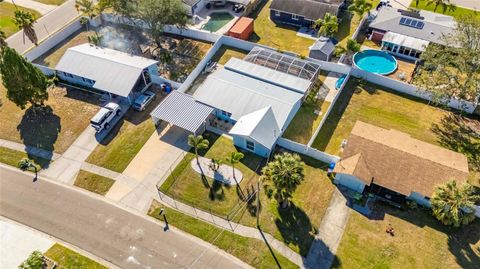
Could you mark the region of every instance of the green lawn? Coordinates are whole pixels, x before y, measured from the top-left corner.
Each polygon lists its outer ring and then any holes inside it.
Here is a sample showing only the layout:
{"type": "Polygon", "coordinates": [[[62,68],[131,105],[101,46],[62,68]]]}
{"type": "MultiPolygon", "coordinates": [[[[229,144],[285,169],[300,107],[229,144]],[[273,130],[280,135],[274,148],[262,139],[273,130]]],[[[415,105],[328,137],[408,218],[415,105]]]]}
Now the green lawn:
{"type": "MultiPolygon", "coordinates": [[[[1,2],[0,5],[0,29],[4,32],[7,37],[13,34],[19,30],[17,26],[13,23],[12,19],[14,16],[15,7],[13,4],[5,2],[1,2]]],[[[33,10],[21,7],[17,7],[22,10],[28,11],[34,14],[37,19],[41,17],[41,14],[33,10]]]]}
{"type": "MultiPolygon", "coordinates": [[[[276,263],[271,253],[265,243],[261,240],[243,237],[228,231],[223,230],[207,223],[181,213],[177,211],[164,206],[157,201],[153,202],[148,215],[163,221],[163,217],[159,215],[160,208],[164,207],[169,224],[177,228],[200,238],[205,241],[210,243],[218,247],[228,253],[235,256],[255,268],[263,268],[268,269],[277,267],[276,263]]],[[[276,257],[283,268],[299,268],[297,266],[275,251],[274,252],[276,257]]]]}
{"type": "Polygon", "coordinates": [[[480,224],[479,220],[465,227],[457,229],[444,227],[426,211],[419,210],[415,211],[407,211],[394,208],[390,206],[376,204],[375,219],[369,219],[353,210],[341,242],[336,254],[336,259],[333,268],[389,268],[408,269],[412,268],[429,269],[477,268],[480,264],[480,224]],[[391,236],[384,231],[389,224],[393,226],[396,236],[391,236]]]}
{"type": "Polygon", "coordinates": [[[248,54],[248,51],[246,51],[236,48],[224,45],[222,45],[215,54],[212,58],[212,61],[218,62],[219,64],[224,65],[231,57],[242,59],[248,54]]]}
{"type": "MultiPolygon", "coordinates": [[[[23,158],[28,158],[28,156],[25,152],[18,151],[3,147],[0,147],[0,162],[8,165],[18,167],[18,162],[23,158]]],[[[31,156],[30,155],[30,159],[32,159],[36,165],[39,170],[44,167],[48,165],[51,161],[39,157],[31,156]]]]}
{"type": "MultiPolygon", "coordinates": [[[[306,175],[304,182],[298,188],[293,197],[291,207],[287,209],[280,209],[276,199],[267,197],[265,190],[261,192],[261,204],[260,223],[264,230],[286,244],[293,250],[305,256],[308,252],[316,231],[326,210],[333,191],[333,187],[325,172],[326,164],[320,162],[307,157],[301,156],[306,163],[305,171],[306,175]]],[[[235,209],[244,204],[240,202],[237,188],[220,184],[209,178],[202,180],[201,176],[191,168],[190,162],[194,157],[194,153],[188,153],[183,162],[178,165],[160,188],[164,192],[178,200],[218,215],[226,218],[227,214],[232,221],[241,223],[248,226],[256,227],[256,202],[252,201],[246,206],[246,210],[239,211],[235,214],[235,209]]],[[[245,152],[245,158],[235,167],[244,173],[245,178],[240,184],[243,192],[256,187],[259,176],[255,171],[256,167],[264,160],[255,155],[245,152]]],[[[200,154],[209,158],[223,159],[232,151],[237,150],[230,139],[205,132],[204,137],[210,140],[211,148],[204,152],[200,154]]],[[[272,183],[265,182],[264,190],[272,183]]]]}
{"type": "Polygon", "coordinates": [[[287,128],[283,135],[286,138],[302,144],[307,144],[316,130],[324,116],[330,105],[330,103],[320,99],[318,101],[315,97],[317,93],[319,88],[323,82],[327,74],[324,74],[327,72],[321,71],[323,72],[319,78],[316,89],[312,89],[312,90],[287,128]],[[321,112],[317,114],[318,110],[321,112]]]}
{"type": "Polygon", "coordinates": [[[312,39],[300,37],[296,35],[298,29],[294,27],[283,25],[277,25],[272,21],[270,19],[270,9],[269,11],[270,1],[264,1],[258,6],[257,10],[250,16],[254,19],[254,32],[250,38],[250,41],[262,44],[281,50],[294,52],[307,57],[309,53],[309,47],[315,42],[312,39]]]}
{"type": "Polygon", "coordinates": [[[137,112],[130,109],[125,116],[114,128],[108,135],[94,150],[86,160],[88,162],[117,172],[122,173],[129,164],[154,132],[155,128],[154,124],[149,115],[149,114],[156,106],[161,99],[158,95],[156,100],[149,105],[147,110],[141,112],[137,112]]]}
{"type": "Polygon", "coordinates": [[[82,188],[87,190],[101,195],[105,195],[109,190],[115,182],[115,180],[86,171],[80,170],[79,174],[78,174],[74,183],[75,186],[82,188]]]}
{"type": "Polygon", "coordinates": [[[413,0],[410,5],[411,8],[421,9],[452,16],[456,18],[460,18],[462,16],[472,14],[478,17],[480,17],[480,12],[474,10],[461,7],[454,7],[451,9],[450,7],[445,10],[442,6],[438,6],[436,11],[434,11],[435,7],[433,4],[429,5],[426,4],[428,3],[424,0],[419,0],[419,3],[417,7],[416,2],[416,0],[413,0]]]}
{"type": "MultiPolygon", "coordinates": [[[[344,12],[340,12],[339,19],[341,21],[338,27],[338,32],[334,34],[334,38],[339,42],[338,44],[345,47],[348,39],[351,37],[358,27],[362,17],[356,14],[346,11],[342,11],[344,12]]],[[[381,0],[370,0],[374,9],[381,0]]]]}
{"type": "Polygon", "coordinates": [[[53,260],[57,263],[59,268],[66,269],[78,269],[82,268],[87,269],[107,269],[107,267],[100,264],[90,259],[61,245],[57,243],[49,249],[44,255],[53,260]]]}
{"type": "Polygon", "coordinates": [[[35,0],[33,1],[39,2],[44,4],[53,5],[59,5],[63,4],[66,0],[35,0]]]}
{"type": "MultiPolygon", "coordinates": [[[[410,134],[414,138],[442,146],[466,155],[469,160],[471,171],[480,171],[480,124],[478,120],[461,117],[441,108],[430,106],[420,99],[402,95],[374,84],[361,85],[360,80],[350,79],[319,133],[312,146],[320,150],[332,154],[339,155],[342,140],[347,139],[356,121],[360,120],[383,128],[394,129],[410,134]]],[[[472,178],[471,183],[478,184],[478,180],[472,178]]]]}

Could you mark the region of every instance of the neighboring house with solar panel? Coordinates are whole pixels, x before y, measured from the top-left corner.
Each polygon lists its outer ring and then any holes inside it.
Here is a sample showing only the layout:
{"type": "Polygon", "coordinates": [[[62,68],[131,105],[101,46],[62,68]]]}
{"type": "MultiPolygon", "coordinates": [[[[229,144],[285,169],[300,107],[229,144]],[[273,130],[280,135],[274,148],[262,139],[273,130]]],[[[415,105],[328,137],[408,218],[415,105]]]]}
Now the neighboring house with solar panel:
{"type": "Polygon", "coordinates": [[[394,55],[413,60],[417,60],[430,43],[445,45],[444,35],[448,35],[453,33],[456,27],[456,23],[453,17],[423,10],[417,11],[410,11],[398,9],[390,7],[381,7],[374,19],[369,25],[370,39],[373,41],[381,44],[382,49],[388,51],[394,55]]]}
{"type": "Polygon", "coordinates": [[[115,98],[123,99],[126,103],[131,104],[135,99],[139,95],[149,87],[152,82],[152,76],[158,75],[157,61],[106,48],[97,47],[89,44],[82,44],[68,49],[55,67],[57,77],[64,83],[85,88],[98,93],[107,95],[111,98],[115,98]]]}
{"type": "Polygon", "coordinates": [[[151,114],[155,122],[163,120],[196,134],[205,126],[232,136],[235,145],[239,147],[264,157],[269,156],[278,139],[283,133],[299,109],[305,97],[311,89],[319,74],[320,66],[316,63],[260,47],[254,47],[244,59],[232,58],[223,66],[219,67],[205,78],[200,84],[193,87],[188,91],[191,100],[187,102],[184,96],[177,95],[173,98],[166,98],[151,114]],[[208,115],[203,112],[208,110],[204,106],[212,107],[212,112],[208,115]],[[180,107],[185,107],[184,112],[173,112],[180,107]],[[203,115],[200,119],[197,115],[203,115]]]}

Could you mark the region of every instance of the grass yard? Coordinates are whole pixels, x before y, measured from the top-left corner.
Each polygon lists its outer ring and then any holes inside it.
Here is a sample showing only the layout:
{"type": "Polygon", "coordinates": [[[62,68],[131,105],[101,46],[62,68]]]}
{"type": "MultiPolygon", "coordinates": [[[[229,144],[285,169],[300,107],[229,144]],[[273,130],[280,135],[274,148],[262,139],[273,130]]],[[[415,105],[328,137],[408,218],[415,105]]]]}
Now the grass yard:
{"type": "MultiPolygon", "coordinates": [[[[351,37],[358,27],[362,17],[356,14],[346,11],[342,11],[344,12],[340,12],[339,19],[341,21],[338,26],[338,30],[333,37],[337,40],[339,45],[346,47],[347,41],[351,37]]],[[[372,8],[376,7],[381,0],[369,0],[372,4],[372,8]]]]}
{"type": "MultiPolygon", "coordinates": [[[[312,146],[322,151],[337,155],[341,154],[341,144],[343,139],[347,139],[356,121],[359,120],[388,129],[392,128],[409,134],[415,138],[429,143],[436,144],[455,151],[465,154],[469,160],[470,167],[473,174],[480,169],[480,120],[464,118],[446,110],[428,105],[422,100],[397,93],[373,84],[361,85],[360,80],[350,79],[314,142],[312,146]]],[[[472,176],[471,183],[479,184],[477,176],[472,176]]]]}
{"type": "Polygon", "coordinates": [[[45,103],[46,107],[39,111],[34,112],[30,107],[22,110],[6,98],[6,90],[0,82],[0,98],[4,102],[0,109],[0,138],[32,146],[59,153],[63,153],[85,129],[89,124],[90,119],[99,109],[98,95],[81,91],[81,90],[62,87],[55,87],[49,90],[49,99],[45,103]]]}
{"type": "MultiPolygon", "coordinates": [[[[5,33],[6,37],[8,37],[18,31],[19,31],[18,27],[13,23],[12,19],[14,16],[15,7],[13,4],[6,2],[1,2],[0,5],[0,29],[5,33]]],[[[41,17],[41,14],[33,10],[21,7],[17,7],[22,10],[28,11],[34,14],[37,19],[41,17]]]]}
{"type": "Polygon", "coordinates": [[[231,57],[242,59],[248,54],[248,51],[246,51],[232,47],[224,45],[222,45],[215,54],[212,58],[211,61],[217,62],[222,65],[224,65],[231,57]]]}
{"type": "Polygon", "coordinates": [[[422,210],[412,211],[400,210],[387,205],[377,204],[375,210],[376,218],[370,219],[354,211],[351,215],[341,242],[337,251],[333,268],[390,268],[407,269],[411,268],[428,269],[478,268],[480,261],[480,220],[459,229],[449,228],[442,225],[427,212],[422,210]],[[395,236],[391,236],[384,231],[390,223],[395,231],[395,236]]]}
{"type": "Polygon", "coordinates": [[[255,21],[254,32],[250,38],[250,41],[272,47],[284,51],[290,51],[307,57],[309,53],[309,48],[315,41],[311,39],[302,37],[296,35],[298,30],[297,28],[285,25],[278,25],[270,20],[270,12],[269,8],[271,1],[263,1],[257,8],[251,16],[255,21]]]}
{"type": "Polygon", "coordinates": [[[76,46],[81,44],[88,43],[88,37],[96,32],[92,31],[85,31],[82,27],[82,29],[74,33],[66,38],[61,42],[51,49],[33,61],[35,63],[53,68],[55,67],[68,48],[76,46]]]}
{"type": "Polygon", "coordinates": [[[317,90],[312,90],[287,128],[283,136],[286,138],[302,144],[307,144],[315,132],[328,108],[330,106],[330,102],[315,98],[319,88],[325,79],[328,73],[324,71],[321,71],[321,74],[317,83],[317,90]]]}
{"type": "Polygon", "coordinates": [[[33,1],[39,2],[44,4],[53,5],[59,5],[63,4],[66,0],[35,0],[33,1]]]}
{"type": "Polygon", "coordinates": [[[23,158],[29,158],[33,160],[36,165],[38,170],[49,165],[50,161],[51,160],[44,159],[39,157],[31,156],[29,157],[26,153],[19,151],[18,151],[3,147],[0,147],[0,162],[11,166],[18,167],[18,162],[23,158]]]}
{"type": "Polygon", "coordinates": [[[79,174],[78,174],[74,183],[75,186],[82,188],[87,190],[101,195],[105,195],[113,185],[115,182],[115,180],[86,171],[80,170],[79,174]]]}
{"type": "Polygon", "coordinates": [[[160,103],[164,96],[158,93],[157,89],[148,89],[158,94],[155,99],[143,112],[138,112],[130,109],[126,114],[107,136],[94,150],[86,160],[88,162],[117,172],[122,173],[129,164],[154,132],[155,128],[154,124],[150,117],[151,111],[160,103]]]}
{"type": "MultiPolygon", "coordinates": [[[[164,206],[160,203],[154,200],[149,211],[149,215],[159,220],[163,221],[163,217],[159,215],[160,208],[164,208],[169,223],[177,228],[202,239],[203,240],[212,244],[252,266],[256,268],[277,268],[276,263],[271,253],[266,245],[263,241],[256,239],[243,237],[228,231],[223,230],[207,223],[192,217],[188,216],[168,207],[164,206]]],[[[276,257],[283,268],[299,268],[297,266],[281,255],[274,251],[276,257]]]]}
{"type": "Polygon", "coordinates": [[[53,260],[57,263],[59,268],[66,269],[77,269],[82,268],[87,269],[107,269],[107,267],[102,265],[91,259],[80,254],[61,245],[57,243],[51,247],[44,255],[53,260]]]}
{"type": "MultiPolygon", "coordinates": [[[[442,6],[438,6],[436,11],[435,12],[438,13],[451,16],[457,18],[459,18],[465,15],[474,15],[478,17],[480,17],[480,12],[474,10],[461,7],[453,7],[453,9],[447,8],[445,11],[442,6]]],[[[416,2],[416,0],[412,0],[411,5],[410,3],[410,8],[420,9],[429,11],[434,12],[434,11],[435,6],[433,4],[427,5],[427,1],[425,0],[419,0],[419,3],[417,7],[416,2]]]]}
{"type": "MultiPolygon", "coordinates": [[[[327,176],[325,169],[327,164],[302,156],[307,165],[305,169],[306,176],[304,181],[294,194],[291,207],[287,209],[280,209],[276,200],[267,196],[265,191],[261,190],[261,205],[260,222],[263,229],[305,257],[313,240],[315,233],[326,210],[333,191],[333,186],[327,176]]],[[[202,180],[201,176],[191,168],[190,162],[194,157],[194,153],[188,153],[183,162],[178,165],[160,188],[166,194],[186,203],[221,216],[225,218],[228,214],[232,221],[255,227],[256,223],[256,202],[253,198],[249,204],[241,203],[235,187],[226,186],[208,178],[202,180]],[[246,210],[235,211],[241,205],[246,205],[246,210]]],[[[244,152],[245,158],[235,167],[243,173],[245,177],[240,184],[244,193],[249,189],[256,187],[259,176],[255,171],[259,164],[265,162],[259,156],[244,152]]],[[[204,137],[209,139],[211,147],[205,152],[201,152],[201,155],[210,158],[224,159],[232,151],[237,150],[230,139],[205,132],[204,137]]],[[[269,188],[270,183],[266,182],[264,188],[269,188]]]]}

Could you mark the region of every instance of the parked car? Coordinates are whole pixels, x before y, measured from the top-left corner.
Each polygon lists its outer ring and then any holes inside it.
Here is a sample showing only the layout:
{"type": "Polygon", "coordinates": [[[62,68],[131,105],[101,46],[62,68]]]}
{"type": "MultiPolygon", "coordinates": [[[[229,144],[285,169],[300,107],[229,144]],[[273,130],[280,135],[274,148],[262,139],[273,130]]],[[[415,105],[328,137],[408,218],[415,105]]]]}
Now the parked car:
{"type": "Polygon", "coordinates": [[[241,4],[234,4],[232,8],[233,11],[237,13],[238,13],[244,10],[245,8],[245,6],[241,4]]]}
{"type": "Polygon", "coordinates": [[[121,110],[119,105],[116,103],[110,102],[99,110],[91,120],[90,122],[93,128],[98,132],[100,132],[105,129],[109,129],[111,121],[117,116],[121,115],[121,110]]]}
{"type": "Polygon", "coordinates": [[[144,111],[147,106],[154,100],[156,96],[155,93],[154,93],[150,91],[145,91],[143,94],[138,97],[137,97],[132,106],[133,109],[137,111],[144,111]]]}

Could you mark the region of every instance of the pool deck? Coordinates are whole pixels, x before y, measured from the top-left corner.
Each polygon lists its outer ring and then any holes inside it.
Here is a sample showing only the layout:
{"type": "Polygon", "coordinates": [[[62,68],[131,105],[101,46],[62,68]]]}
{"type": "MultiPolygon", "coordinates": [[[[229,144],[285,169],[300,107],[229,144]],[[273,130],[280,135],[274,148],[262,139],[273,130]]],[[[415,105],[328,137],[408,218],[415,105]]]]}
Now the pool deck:
{"type": "Polygon", "coordinates": [[[396,61],[397,59],[398,66],[397,70],[389,75],[387,75],[388,77],[396,80],[403,81],[409,83],[412,79],[416,64],[412,61],[409,61],[395,57],[396,61]]]}

